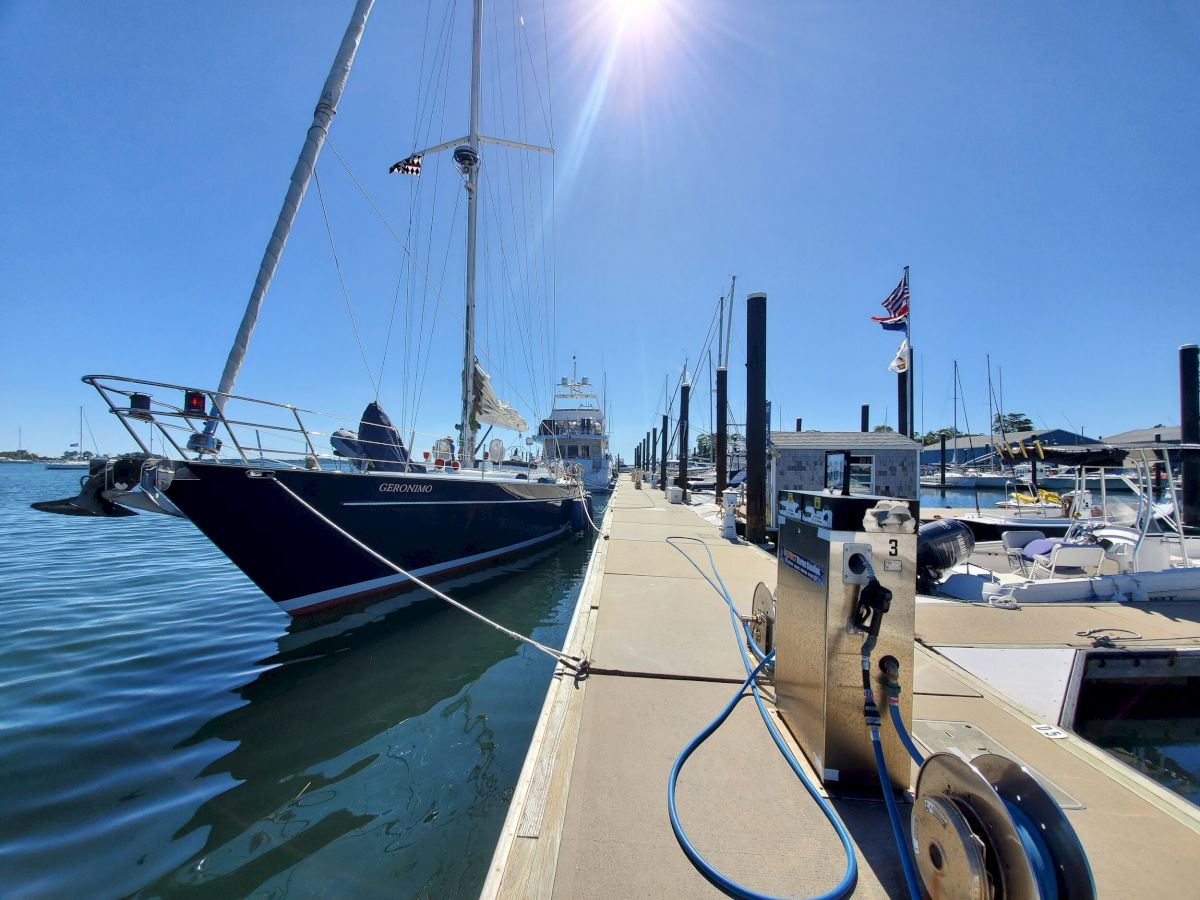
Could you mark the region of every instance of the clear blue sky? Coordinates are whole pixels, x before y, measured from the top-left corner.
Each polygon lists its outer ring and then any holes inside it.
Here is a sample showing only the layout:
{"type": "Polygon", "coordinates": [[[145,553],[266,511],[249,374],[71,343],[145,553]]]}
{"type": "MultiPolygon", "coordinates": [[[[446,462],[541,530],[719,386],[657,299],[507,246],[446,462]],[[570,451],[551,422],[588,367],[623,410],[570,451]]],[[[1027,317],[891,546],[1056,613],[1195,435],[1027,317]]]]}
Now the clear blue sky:
{"type": "MultiPolygon", "coordinates": [[[[731,373],[735,412],[744,416],[745,292],[768,292],[769,390],[778,424],[857,430],[860,404],[870,403],[873,423],[896,420],[894,377],[886,370],[899,339],[868,322],[909,264],[918,372],[917,426],[925,431],[951,423],[951,362],[959,360],[972,428],[986,421],[984,354],[1002,374],[1005,406],[1043,425],[1103,434],[1179,420],[1177,346],[1200,339],[1200,7],[1190,2],[1053,4],[716,2],[545,0],[554,137],[554,319],[513,306],[501,279],[481,289],[482,346],[535,416],[528,402],[579,355],[581,374],[607,378],[617,449],[624,455],[657,418],[664,381],[698,353],[717,298],[739,274],[731,373]],[[515,335],[519,327],[539,337],[529,352],[515,335]]],[[[81,403],[103,451],[132,448],[80,375],[107,372],[215,387],[321,85],[352,8],[352,2],[91,4],[12,0],[0,6],[0,56],[9,79],[0,149],[3,326],[0,341],[0,445],[56,454],[74,440],[81,403]]],[[[341,296],[315,191],[310,188],[236,389],[241,393],[354,415],[373,394],[341,296]]],[[[422,48],[431,56],[446,3],[434,2],[428,43],[425,4],[379,0],[332,132],[332,141],[397,228],[408,227],[410,182],[385,168],[412,150],[422,48]]],[[[328,150],[318,168],[365,353],[377,373],[402,260],[398,249],[328,150]]],[[[438,313],[417,428],[447,434],[456,418],[462,340],[450,313],[438,313]]],[[[485,51],[512,86],[514,54],[531,58],[542,91],[546,86],[542,2],[523,0],[526,31],[513,45],[512,0],[501,0],[485,51]]],[[[460,0],[444,127],[434,123],[431,143],[465,133],[467,0],[460,0]]],[[[402,311],[381,390],[388,410],[407,409],[402,311]]],[[[484,130],[515,138],[515,94],[487,94],[484,130]],[[503,123],[491,112],[508,97],[503,123]]],[[[493,238],[484,271],[542,264],[493,238]]],[[[456,236],[441,288],[454,306],[462,293],[456,236]]],[[[458,183],[441,170],[439,229],[448,229],[458,183]]],[[[528,139],[541,143],[548,129],[536,99],[525,109],[528,139]]],[[[503,151],[489,151],[484,165],[520,166],[503,151]]],[[[433,191],[433,158],[427,158],[422,190],[433,191]]]]}

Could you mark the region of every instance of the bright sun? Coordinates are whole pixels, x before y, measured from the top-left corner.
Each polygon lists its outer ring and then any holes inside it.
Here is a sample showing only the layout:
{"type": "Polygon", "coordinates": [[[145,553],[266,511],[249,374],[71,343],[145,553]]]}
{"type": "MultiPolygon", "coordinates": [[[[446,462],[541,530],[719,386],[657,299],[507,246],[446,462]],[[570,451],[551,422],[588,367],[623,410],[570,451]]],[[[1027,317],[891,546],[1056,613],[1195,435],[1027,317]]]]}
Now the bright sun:
{"type": "Polygon", "coordinates": [[[636,27],[645,23],[654,18],[660,11],[662,4],[659,0],[606,0],[618,17],[622,25],[632,26],[636,27]]]}

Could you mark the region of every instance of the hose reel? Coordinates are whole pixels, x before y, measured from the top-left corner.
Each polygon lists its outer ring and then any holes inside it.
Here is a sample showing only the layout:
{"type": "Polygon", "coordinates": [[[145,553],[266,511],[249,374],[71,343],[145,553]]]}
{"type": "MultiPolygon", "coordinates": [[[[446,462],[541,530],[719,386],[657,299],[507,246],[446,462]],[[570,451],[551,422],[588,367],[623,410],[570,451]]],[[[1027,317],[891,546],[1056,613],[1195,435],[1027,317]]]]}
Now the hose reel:
{"type": "Polygon", "coordinates": [[[937,753],[928,758],[918,774],[911,822],[913,847],[920,879],[931,897],[978,898],[982,900],[1094,900],[1096,893],[1087,859],[1074,830],[1058,805],[1025,768],[1004,757],[985,753],[967,762],[952,753],[937,753]]]}
{"type": "Polygon", "coordinates": [[[754,591],[750,616],[744,618],[754,642],[762,653],[769,654],[774,648],[774,628],[776,616],[776,602],[774,594],[765,583],[759,582],[754,591]]]}

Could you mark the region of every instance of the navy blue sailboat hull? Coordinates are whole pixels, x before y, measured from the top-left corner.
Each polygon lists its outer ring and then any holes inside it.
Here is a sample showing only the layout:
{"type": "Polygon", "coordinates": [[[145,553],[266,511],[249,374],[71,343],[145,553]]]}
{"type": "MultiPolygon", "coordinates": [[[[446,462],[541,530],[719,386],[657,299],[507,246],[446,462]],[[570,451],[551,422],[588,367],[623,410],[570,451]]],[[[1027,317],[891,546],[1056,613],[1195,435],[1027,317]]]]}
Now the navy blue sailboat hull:
{"type": "Polygon", "coordinates": [[[412,583],[346,537],[342,530],[405,570],[428,582],[492,563],[502,557],[527,550],[578,528],[585,499],[577,486],[480,476],[476,474],[344,473],[317,470],[269,469],[226,463],[189,462],[179,465],[165,495],[228,557],[289,615],[303,614],[351,599],[396,592],[412,583]],[[283,484],[337,526],[332,527],[281,488],[283,484]]]}

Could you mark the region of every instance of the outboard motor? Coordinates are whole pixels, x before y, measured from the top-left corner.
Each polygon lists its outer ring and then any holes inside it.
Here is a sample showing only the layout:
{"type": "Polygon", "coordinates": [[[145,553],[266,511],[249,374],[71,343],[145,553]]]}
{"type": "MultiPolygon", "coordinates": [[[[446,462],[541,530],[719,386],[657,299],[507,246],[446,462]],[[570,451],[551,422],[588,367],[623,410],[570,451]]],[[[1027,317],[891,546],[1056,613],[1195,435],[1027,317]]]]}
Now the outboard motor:
{"type": "Polygon", "coordinates": [[[916,564],[917,570],[917,590],[921,593],[929,593],[943,573],[969,558],[975,547],[975,537],[966,525],[955,519],[939,519],[921,526],[918,531],[916,564]]]}

